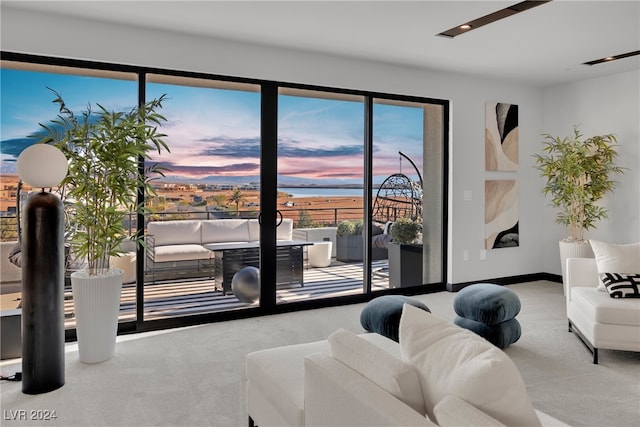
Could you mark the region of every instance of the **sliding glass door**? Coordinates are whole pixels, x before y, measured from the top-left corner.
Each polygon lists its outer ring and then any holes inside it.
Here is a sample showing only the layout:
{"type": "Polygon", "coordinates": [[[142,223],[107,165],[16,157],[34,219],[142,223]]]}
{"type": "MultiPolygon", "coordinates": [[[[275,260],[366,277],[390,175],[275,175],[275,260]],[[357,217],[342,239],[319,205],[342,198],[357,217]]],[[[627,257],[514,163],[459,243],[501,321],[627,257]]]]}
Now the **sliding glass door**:
{"type": "MultiPolygon", "coordinates": [[[[131,215],[127,222],[129,233],[144,232],[145,247],[124,247],[136,264],[127,266],[120,318],[127,328],[147,329],[146,323],[174,325],[279,312],[286,303],[310,308],[329,304],[326,299],[363,301],[377,292],[401,293],[444,286],[445,273],[447,101],[431,99],[164,70],[9,54],[14,61],[2,61],[2,203],[0,229],[4,245],[17,239],[16,201],[20,199],[15,178],[15,160],[24,147],[38,140],[28,137],[57,115],[48,86],[60,92],[71,109],[80,112],[89,103],[99,103],[107,109],[127,110],[139,103],[166,96],[160,113],[168,120],[161,129],[171,151],[139,160],[140,172],[156,162],[167,169],[165,175],[150,177],[155,193],[138,195],[147,209],[144,215],[131,215]]],[[[73,298],[69,291],[66,302],[67,325],[73,328],[73,298]]]]}
{"type": "Polygon", "coordinates": [[[362,230],[367,217],[364,211],[365,144],[364,131],[364,96],[325,91],[280,88],[278,100],[278,134],[277,155],[278,209],[284,219],[282,226],[292,222],[295,249],[285,249],[283,240],[285,233],[280,233],[279,255],[297,250],[304,256],[304,270],[297,272],[288,267],[278,270],[277,303],[332,297],[363,293],[363,260],[364,248],[362,230]]]}
{"type": "Polygon", "coordinates": [[[444,171],[444,108],[440,104],[393,99],[375,98],[373,106],[373,185],[375,189],[372,210],[372,253],[381,248],[386,248],[388,261],[386,269],[372,269],[373,282],[382,287],[401,288],[440,283],[443,276],[443,224],[444,200],[443,193],[444,171]]]}
{"type": "Polygon", "coordinates": [[[153,74],[146,75],[146,99],[151,100],[165,94],[167,99],[162,112],[169,124],[163,128],[171,152],[149,158],[147,163],[159,163],[167,169],[164,177],[154,180],[155,195],[146,195],[147,215],[145,219],[148,249],[145,256],[144,319],[194,315],[259,306],[259,291],[257,280],[250,284],[251,274],[237,281],[240,287],[231,289],[234,274],[245,267],[259,268],[260,160],[260,89],[259,85],[153,74]]]}

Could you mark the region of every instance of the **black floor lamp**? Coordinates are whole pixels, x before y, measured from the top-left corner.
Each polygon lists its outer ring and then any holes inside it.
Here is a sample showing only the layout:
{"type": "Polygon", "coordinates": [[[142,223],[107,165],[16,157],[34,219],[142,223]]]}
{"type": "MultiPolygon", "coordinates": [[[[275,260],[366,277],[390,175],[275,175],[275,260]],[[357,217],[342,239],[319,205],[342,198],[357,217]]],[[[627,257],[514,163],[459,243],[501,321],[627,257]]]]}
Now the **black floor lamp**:
{"type": "Polygon", "coordinates": [[[44,189],[58,186],[67,174],[67,159],[61,151],[53,146],[45,144],[35,144],[22,151],[16,163],[17,171],[23,182],[35,189],[40,188],[41,192],[34,192],[28,198],[23,209],[22,249],[22,392],[28,394],[38,394],[48,392],[63,386],[65,381],[64,284],[64,214],[62,202],[57,196],[44,189]]]}

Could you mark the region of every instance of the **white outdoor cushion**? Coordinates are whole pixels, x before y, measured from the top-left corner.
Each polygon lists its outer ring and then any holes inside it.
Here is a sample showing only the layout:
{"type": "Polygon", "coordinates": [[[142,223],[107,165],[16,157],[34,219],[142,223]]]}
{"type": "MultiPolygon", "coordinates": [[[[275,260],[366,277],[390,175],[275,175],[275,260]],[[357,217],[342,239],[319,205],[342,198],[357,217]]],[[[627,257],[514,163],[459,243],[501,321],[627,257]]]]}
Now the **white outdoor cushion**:
{"type": "Polygon", "coordinates": [[[260,225],[257,219],[249,219],[248,222],[248,230],[249,236],[248,240],[255,241],[259,241],[260,239],[260,225]]]}
{"type": "Polygon", "coordinates": [[[153,221],[148,223],[147,230],[148,234],[154,237],[156,246],[183,244],[201,244],[201,221],[197,220],[181,220],[179,221],[153,221]]]}
{"type": "MultiPolygon", "coordinates": [[[[595,240],[589,240],[595,256],[598,274],[607,273],[618,273],[623,274],[640,273],[640,243],[626,244],[610,244],[595,240]]],[[[598,290],[607,293],[606,289],[599,277],[598,280],[598,290]]]]}
{"type": "Polygon", "coordinates": [[[252,248],[257,248],[259,247],[257,242],[243,241],[225,241],[227,242],[211,243],[205,243],[204,245],[208,250],[213,251],[217,251],[221,250],[228,249],[230,245],[238,245],[238,247],[247,249],[252,248]]]}
{"type": "MultiPolygon", "coordinates": [[[[276,229],[276,240],[292,240],[293,230],[293,220],[288,218],[284,218],[281,223],[276,229]]],[[[257,241],[260,239],[260,226],[258,220],[254,219],[248,220],[249,238],[248,240],[257,241]]]]}
{"type": "Polygon", "coordinates": [[[621,325],[640,326],[640,300],[636,299],[619,299],[611,298],[607,292],[600,292],[596,288],[588,287],[575,287],[571,289],[571,301],[581,307],[595,323],[621,325]]]}
{"type": "Polygon", "coordinates": [[[284,218],[282,222],[276,229],[276,240],[292,240],[293,230],[293,220],[288,218],[284,218]]]}
{"type": "Polygon", "coordinates": [[[523,379],[515,365],[505,353],[479,336],[411,305],[405,304],[400,324],[400,344],[403,357],[406,361],[414,365],[419,372],[427,413],[432,419],[436,419],[434,411],[435,406],[447,395],[454,395],[504,424],[511,426],[539,426],[540,422],[529,400],[523,379]]]}
{"type": "Polygon", "coordinates": [[[211,251],[197,244],[182,244],[178,245],[173,245],[155,246],[155,253],[154,262],[186,261],[191,260],[205,260],[210,258],[214,255],[211,251]]]}
{"type": "Polygon", "coordinates": [[[244,241],[250,241],[248,220],[244,219],[219,219],[215,220],[202,220],[202,244],[223,242],[244,241]]]}
{"type": "Polygon", "coordinates": [[[426,414],[425,404],[419,379],[414,367],[355,334],[344,329],[340,329],[329,336],[328,340],[331,356],[360,374],[402,401],[422,415],[426,414]]]}

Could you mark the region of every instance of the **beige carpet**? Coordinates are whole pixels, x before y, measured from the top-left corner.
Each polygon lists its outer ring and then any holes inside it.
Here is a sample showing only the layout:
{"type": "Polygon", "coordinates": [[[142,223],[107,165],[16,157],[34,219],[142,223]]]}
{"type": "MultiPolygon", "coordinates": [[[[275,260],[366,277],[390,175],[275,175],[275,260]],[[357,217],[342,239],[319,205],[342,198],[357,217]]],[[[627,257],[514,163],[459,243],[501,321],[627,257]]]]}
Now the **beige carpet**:
{"type": "MultiPolygon", "coordinates": [[[[35,396],[22,395],[20,383],[1,382],[1,426],[33,425],[84,426],[243,426],[247,424],[245,389],[244,356],[251,351],[289,344],[321,340],[340,327],[360,332],[359,315],[362,308],[361,304],[218,323],[155,333],[119,337],[116,356],[110,361],[96,365],[85,365],[78,361],[75,345],[69,345],[67,350],[65,386],[53,392],[35,396]],[[29,419],[31,410],[55,411],[57,418],[51,421],[11,420],[24,412],[29,419]]],[[[561,286],[555,283],[541,281],[509,286],[520,296],[523,307],[518,317],[523,329],[522,339],[505,350],[521,370],[535,407],[573,426],[637,426],[640,422],[640,353],[601,350],[600,365],[592,365],[590,353],[577,337],[567,332],[564,303],[561,286]]],[[[450,320],[455,316],[452,307],[453,293],[443,292],[416,297],[428,304],[433,313],[450,320]]],[[[4,361],[0,366],[5,375],[20,369],[19,361],[4,361]]]]}

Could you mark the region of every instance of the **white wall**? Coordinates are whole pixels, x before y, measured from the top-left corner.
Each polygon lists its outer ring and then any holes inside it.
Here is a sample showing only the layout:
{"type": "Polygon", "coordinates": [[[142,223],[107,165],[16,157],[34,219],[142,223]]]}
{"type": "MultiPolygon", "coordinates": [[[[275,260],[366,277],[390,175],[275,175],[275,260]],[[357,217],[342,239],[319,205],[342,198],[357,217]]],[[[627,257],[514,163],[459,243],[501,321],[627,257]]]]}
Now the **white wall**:
{"type": "MultiPolygon", "coordinates": [[[[614,243],[640,242],[640,71],[634,71],[611,76],[593,79],[543,89],[543,124],[544,132],[563,137],[572,133],[574,125],[579,125],[584,137],[612,133],[618,137],[619,165],[628,168],[624,175],[614,177],[619,183],[613,193],[606,196],[602,204],[609,211],[608,218],[596,224],[596,228],[587,232],[584,237],[614,243]]],[[[554,224],[557,210],[550,208],[546,199],[546,206],[544,210],[545,222],[549,226],[545,231],[545,240],[550,245],[543,250],[545,257],[544,265],[547,272],[560,273],[558,246],[553,244],[568,234],[564,227],[554,224]]]]}
{"type": "Polygon", "coordinates": [[[447,99],[451,101],[450,227],[448,282],[453,283],[542,272],[555,272],[547,254],[549,246],[557,246],[557,238],[553,233],[540,232],[553,226],[553,219],[548,217],[540,190],[542,183],[533,167],[532,153],[539,149],[540,133],[561,131],[574,121],[569,117],[555,125],[550,119],[562,109],[554,107],[549,90],[543,107],[543,91],[538,88],[447,73],[363,61],[346,58],[194,37],[166,32],[157,32],[136,28],[114,26],[62,17],[45,16],[2,7],[1,49],[8,51],[191,71],[236,76],[447,99]],[[520,247],[488,251],[487,260],[479,260],[484,244],[484,179],[498,177],[519,179],[520,188],[520,247]],[[517,173],[490,174],[484,171],[484,101],[499,101],[519,104],[520,148],[520,169],[517,173]],[[463,201],[463,191],[472,191],[472,201],[463,201]],[[463,250],[469,250],[470,261],[463,261],[463,250]]]}

